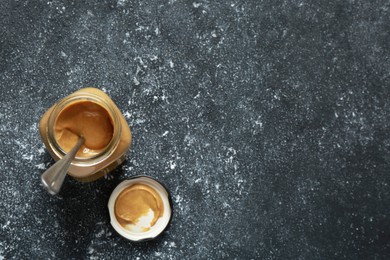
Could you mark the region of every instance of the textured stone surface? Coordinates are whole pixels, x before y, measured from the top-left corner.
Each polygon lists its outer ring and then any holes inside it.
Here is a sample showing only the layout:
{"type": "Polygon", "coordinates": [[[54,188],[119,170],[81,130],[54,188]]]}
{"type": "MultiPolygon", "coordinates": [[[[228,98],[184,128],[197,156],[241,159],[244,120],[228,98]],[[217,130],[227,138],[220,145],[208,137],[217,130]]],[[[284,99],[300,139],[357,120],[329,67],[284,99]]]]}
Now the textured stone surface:
{"type": "Polygon", "coordinates": [[[390,247],[390,9],[390,1],[238,1],[234,0],[206,1],[153,0],[149,1],[7,1],[0,1],[0,155],[0,258],[121,259],[184,259],[228,258],[247,259],[384,259],[389,257],[390,247]],[[124,114],[134,133],[133,145],[124,164],[105,178],[90,184],[82,184],[68,178],[59,196],[53,198],[41,187],[39,176],[53,163],[38,135],[38,122],[44,111],[61,98],[84,86],[95,86],[107,92],[124,114]],[[118,183],[127,178],[139,174],[150,175],[165,183],[172,194],[174,214],[170,228],[154,242],[131,243],[120,237],[110,226],[107,205],[109,195],[118,183]]]}

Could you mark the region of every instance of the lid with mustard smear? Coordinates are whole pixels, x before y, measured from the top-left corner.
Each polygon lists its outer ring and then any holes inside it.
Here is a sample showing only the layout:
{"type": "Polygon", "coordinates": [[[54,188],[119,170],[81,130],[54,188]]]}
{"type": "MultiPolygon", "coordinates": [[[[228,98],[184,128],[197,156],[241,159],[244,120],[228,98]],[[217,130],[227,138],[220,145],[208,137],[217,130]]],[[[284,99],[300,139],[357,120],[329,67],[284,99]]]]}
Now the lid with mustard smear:
{"type": "Polygon", "coordinates": [[[111,222],[114,229],[122,236],[133,241],[141,241],[153,239],[163,232],[166,228],[171,220],[172,212],[170,200],[170,196],[166,188],[160,182],[148,176],[137,176],[122,182],[115,188],[110,197],[108,204],[111,222]]]}

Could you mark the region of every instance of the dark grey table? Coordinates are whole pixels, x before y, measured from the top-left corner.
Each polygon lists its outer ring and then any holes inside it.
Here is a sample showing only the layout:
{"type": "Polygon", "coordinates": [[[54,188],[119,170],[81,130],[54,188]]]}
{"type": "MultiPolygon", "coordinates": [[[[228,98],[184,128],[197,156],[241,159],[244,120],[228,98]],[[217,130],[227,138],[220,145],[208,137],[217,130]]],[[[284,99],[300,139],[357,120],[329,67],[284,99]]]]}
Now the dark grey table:
{"type": "Polygon", "coordinates": [[[147,1],[15,1],[0,1],[0,155],[0,259],[323,259],[389,259],[390,241],[390,1],[238,1],[234,0],[206,1],[153,0],[147,1]],[[84,86],[95,86],[107,92],[124,114],[133,132],[133,144],[124,164],[106,177],[93,183],[83,184],[68,178],[58,197],[49,196],[40,184],[40,174],[53,163],[38,135],[38,122],[43,113],[59,99],[84,86]],[[110,225],[107,204],[111,191],[124,179],[141,174],[150,175],[165,183],[172,195],[174,213],[170,228],[153,242],[132,243],[120,237],[110,225]]]}

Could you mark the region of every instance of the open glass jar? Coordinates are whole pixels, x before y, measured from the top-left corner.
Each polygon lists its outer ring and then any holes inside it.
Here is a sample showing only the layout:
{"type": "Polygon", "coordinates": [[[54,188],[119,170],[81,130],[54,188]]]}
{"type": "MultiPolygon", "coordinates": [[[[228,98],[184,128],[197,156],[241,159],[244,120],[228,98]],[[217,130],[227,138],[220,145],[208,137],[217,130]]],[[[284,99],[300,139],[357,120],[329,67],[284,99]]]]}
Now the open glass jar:
{"type": "Polygon", "coordinates": [[[64,98],[54,105],[42,116],[39,126],[40,135],[48,151],[56,161],[62,158],[77,141],[78,135],[82,135],[86,140],[69,167],[68,174],[78,180],[86,182],[93,181],[101,177],[114,169],[124,161],[126,153],[130,147],[132,136],[130,129],[124,117],[110,97],[100,90],[95,88],[83,88],[64,98]]]}

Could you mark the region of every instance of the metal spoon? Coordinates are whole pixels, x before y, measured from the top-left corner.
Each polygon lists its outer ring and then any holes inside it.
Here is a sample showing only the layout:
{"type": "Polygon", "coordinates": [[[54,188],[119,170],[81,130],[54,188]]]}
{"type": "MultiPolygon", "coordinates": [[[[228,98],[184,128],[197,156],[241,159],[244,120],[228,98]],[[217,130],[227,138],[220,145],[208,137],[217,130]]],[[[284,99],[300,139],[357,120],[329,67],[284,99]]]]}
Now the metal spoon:
{"type": "Polygon", "coordinates": [[[49,193],[53,195],[57,194],[60,190],[66,175],[69,167],[77,152],[86,139],[81,136],[76,144],[64,157],[59,160],[48,169],[41,175],[41,180],[45,188],[47,189],[49,193]]]}

